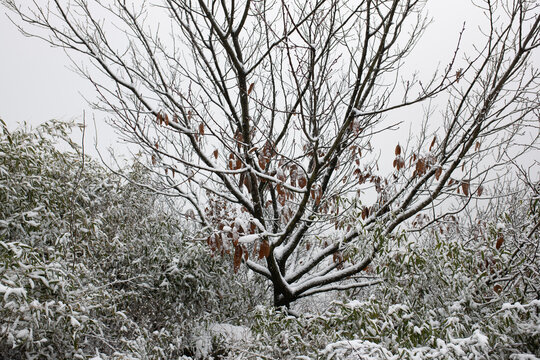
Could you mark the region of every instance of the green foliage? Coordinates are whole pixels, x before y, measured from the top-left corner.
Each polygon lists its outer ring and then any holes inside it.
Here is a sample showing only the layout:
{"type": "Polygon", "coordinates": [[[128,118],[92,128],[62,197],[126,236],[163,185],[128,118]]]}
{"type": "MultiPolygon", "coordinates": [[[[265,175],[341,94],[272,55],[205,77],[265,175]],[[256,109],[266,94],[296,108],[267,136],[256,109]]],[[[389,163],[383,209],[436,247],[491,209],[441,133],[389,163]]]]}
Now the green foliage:
{"type": "Polygon", "coordinates": [[[135,165],[121,176],[114,175],[89,158],[83,158],[81,149],[70,141],[69,134],[73,124],[49,121],[34,131],[20,130],[9,132],[2,121],[0,142],[0,308],[0,353],[14,359],[28,357],[64,359],[97,357],[108,358],[169,358],[195,352],[195,329],[210,321],[240,321],[238,316],[259,301],[245,273],[234,276],[227,261],[211,256],[202,244],[186,243],[183,239],[190,227],[153,192],[134,185],[134,181],[151,185],[151,178],[142,165],[135,165]],[[61,150],[60,140],[69,145],[70,151],[61,150]]]}
{"type": "Polygon", "coordinates": [[[377,288],[349,291],[323,309],[308,307],[308,311],[294,316],[259,304],[266,302],[264,286],[242,269],[235,275],[229,260],[211,254],[204,243],[184,241],[196,228],[178,215],[181,205],[170,206],[152,190],[152,178],[144,166],[138,162],[117,176],[90,159],[82,157],[82,151],[68,139],[72,124],[49,122],[33,131],[19,130],[10,133],[2,122],[0,146],[0,352],[9,358],[94,359],[147,359],[196,358],[353,359],[364,358],[383,359],[466,359],[519,358],[520,354],[540,355],[540,302],[538,298],[540,260],[538,254],[538,189],[514,191],[515,196],[461,217],[449,217],[415,234],[404,234],[381,241],[381,255],[361,277],[385,279],[377,288]],[[72,150],[60,150],[60,139],[72,150]]]}
{"type": "Polygon", "coordinates": [[[468,217],[450,217],[413,235],[402,235],[385,243],[382,255],[368,270],[365,276],[379,276],[386,280],[375,289],[352,292],[341,297],[349,300],[333,302],[330,307],[318,314],[303,314],[298,317],[272,313],[270,309],[260,310],[254,319],[254,329],[262,344],[252,351],[270,355],[274,358],[293,358],[306,355],[312,358],[357,359],[364,355],[371,359],[468,359],[516,358],[540,356],[540,303],[538,293],[540,259],[535,247],[539,239],[535,227],[538,222],[534,207],[537,203],[537,193],[523,189],[514,193],[514,197],[505,199],[503,204],[488,204],[484,209],[478,208],[468,217]]]}
{"type": "Polygon", "coordinates": [[[336,302],[322,314],[294,317],[274,312],[270,309],[260,309],[254,320],[254,328],[260,341],[249,350],[273,358],[290,359],[302,357],[318,359],[358,359],[360,355],[366,355],[370,359],[422,359],[426,358],[447,359],[478,359],[511,358],[520,354],[538,355],[538,324],[540,324],[540,301],[533,300],[525,304],[517,303],[513,304],[507,303],[498,308],[478,308],[474,311],[467,309],[459,302],[447,303],[437,308],[431,307],[424,313],[419,313],[405,304],[391,304],[390,299],[378,299],[374,296],[365,301],[336,302]]]}

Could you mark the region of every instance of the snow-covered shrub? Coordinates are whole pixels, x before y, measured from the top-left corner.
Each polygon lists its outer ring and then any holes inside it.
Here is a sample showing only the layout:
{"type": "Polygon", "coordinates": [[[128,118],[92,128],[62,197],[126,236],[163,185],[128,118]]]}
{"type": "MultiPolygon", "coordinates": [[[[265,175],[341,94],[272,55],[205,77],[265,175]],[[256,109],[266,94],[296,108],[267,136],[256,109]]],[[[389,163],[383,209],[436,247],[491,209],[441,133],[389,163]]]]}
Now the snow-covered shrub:
{"type": "Polygon", "coordinates": [[[345,339],[369,341],[378,344],[402,358],[469,358],[484,359],[516,357],[525,354],[540,356],[540,304],[538,300],[540,279],[540,261],[538,229],[538,191],[534,188],[511,191],[515,196],[493,200],[460,217],[450,216],[443,221],[422,229],[418,234],[398,237],[388,243],[382,257],[368,269],[369,274],[383,277],[386,281],[370,293],[348,294],[359,300],[344,302],[329,310],[329,316],[341,330],[341,334],[345,339]]]}
{"type": "MultiPolygon", "coordinates": [[[[77,180],[85,180],[78,176],[78,155],[57,151],[51,139],[56,137],[68,139],[69,125],[54,122],[46,123],[35,132],[17,131],[10,133],[2,121],[0,144],[0,245],[0,304],[0,351],[11,358],[18,358],[24,354],[40,357],[72,358],[82,354],[80,347],[87,343],[98,348],[105,345],[100,336],[100,324],[96,322],[94,314],[99,303],[76,293],[75,286],[81,280],[77,271],[80,266],[74,253],[80,244],[75,244],[70,236],[76,229],[93,228],[93,224],[87,223],[75,213],[78,197],[83,191],[76,192],[77,180]]],[[[115,313],[104,307],[98,311],[107,312],[111,319],[115,319],[115,313]]],[[[87,230],[81,238],[85,238],[91,230],[87,230]]]]}
{"type": "Polygon", "coordinates": [[[457,359],[530,358],[540,355],[540,324],[538,230],[540,204],[537,187],[515,191],[515,196],[478,208],[460,217],[450,217],[419,232],[388,239],[381,255],[362,276],[385,279],[378,287],[343,293],[327,308],[303,306],[297,315],[258,305],[267,303],[264,287],[242,268],[235,274],[230,261],[208,251],[205,243],[183,240],[200,230],[177,214],[181,207],[171,208],[152,190],[152,177],[137,160],[118,177],[87,157],[83,160],[81,149],[72,143],[70,151],[61,151],[54,141],[69,141],[70,124],[48,122],[34,131],[9,131],[2,122],[0,141],[0,330],[0,353],[7,358],[96,359],[251,358],[394,359],[457,359]]]}
{"type": "Polygon", "coordinates": [[[373,270],[386,279],[375,298],[384,304],[397,304],[407,309],[403,316],[405,329],[396,333],[397,339],[389,340],[406,347],[427,346],[436,347],[437,342],[443,341],[448,343],[458,338],[468,338],[476,334],[484,334],[486,338],[486,358],[499,357],[505,358],[513,354],[522,352],[540,354],[538,299],[540,279],[540,261],[538,227],[538,194],[535,188],[521,189],[510,192],[514,196],[496,199],[460,216],[450,216],[444,221],[424,229],[416,236],[401,239],[401,244],[389,243],[389,250],[373,270]]]}
{"type": "Polygon", "coordinates": [[[334,359],[356,359],[363,356],[370,359],[482,359],[535,358],[540,356],[540,303],[539,299],[540,263],[538,228],[539,198],[535,189],[520,189],[513,197],[500,199],[501,203],[489,203],[460,218],[451,216],[443,222],[423,229],[419,234],[402,235],[388,241],[381,257],[367,269],[365,277],[382,277],[385,281],[376,288],[342,294],[328,309],[319,312],[303,313],[296,317],[261,308],[255,317],[252,328],[259,340],[252,352],[265,354],[277,358],[296,358],[300,356],[334,359]]]}
{"type": "Polygon", "coordinates": [[[251,358],[246,354],[258,354],[283,359],[356,359],[361,358],[374,359],[494,359],[521,358],[538,356],[538,343],[540,324],[540,301],[533,300],[526,304],[504,304],[497,310],[483,311],[479,308],[476,317],[461,313],[458,305],[454,303],[453,310],[443,307],[430,309],[425,315],[416,313],[407,305],[393,304],[389,301],[382,302],[372,297],[364,301],[336,302],[326,311],[320,314],[302,314],[298,316],[290,316],[270,308],[259,308],[252,329],[256,338],[251,347],[244,346],[235,352],[236,358],[251,358]]]}
{"type": "Polygon", "coordinates": [[[97,359],[158,358],[168,359],[195,352],[196,337],[191,328],[220,321],[241,323],[242,314],[259,302],[254,286],[245,273],[233,275],[228,261],[211,256],[203,244],[183,242],[185,232],[193,228],[172,210],[154,193],[132,183],[151,183],[151,178],[139,164],[127,169],[122,177],[114,175],[88,157],[83,158],[81,149],[70,141],[69,134],[73,125],[54,121],[43,124],[34,131],[20,130],[11,132],[0,121],[0,353],[13,359],[30,357],[58,359],[87,358],[93,357],[97,359]],[[60,149],[58,141],[68,143],[70,151],[60,149]]]}
{"type": "Polygon", "coordinates": [[[465,359],[469,358],[480,359],[506,358],[519,354],[538,354],[538,341],[540,318],[538,314],[540,307],[540,301],[534,300],[526,304],[505,304],[498,310],[483,311],[478,308],[478,315],[473,317],[461,312],[463,309],[457,304],[448,307],[431,308],[426,314],[414,312],[407,305],[382,303],[373,298],[363,302],[337,303],[334,308],[328,311],[325,317],[333,319],[334,325],[340,327],[340,340],[326,346],[326,354],[350,353],[354,357],[354,350],[358,342],[363,342],[364,349],[368,344],[377,344],[371,350],[384,352],[386,357],[373,357],[377,359],[395,358],[400,359],[430,358],[445,359],[465,359]]]}
{"type": "MultiPolygon", "coordinates": [[[[252,344],[250,351],[257,354],[263,354],[272,358],[287,359],[297,358],[298,356],[315,357],[322,348],[329,342],[336,341],[337,337],[336,329],[331,327],[331,321],[323,316],[305,313],[294,316],[284,311],[277,311],[272,307],[259,306],[253,314],[252,325],[252,329],[255,339],[252,344]]],[[[236,355],[240,357],[243,353],[240,350],[236,355]]]]}

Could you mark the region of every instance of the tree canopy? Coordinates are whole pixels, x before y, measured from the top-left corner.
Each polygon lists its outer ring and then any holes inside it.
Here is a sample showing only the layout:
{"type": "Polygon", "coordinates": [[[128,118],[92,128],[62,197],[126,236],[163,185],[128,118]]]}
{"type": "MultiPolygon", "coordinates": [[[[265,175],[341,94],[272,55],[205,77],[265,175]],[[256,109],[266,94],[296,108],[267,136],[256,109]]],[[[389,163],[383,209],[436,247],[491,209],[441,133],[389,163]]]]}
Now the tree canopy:
{"type": "Polygon", "coordinates": [[[124,136],[142,148],[149,158],[149,168],[159,179],[154,190],[186,200],[186,218],[196,219],[202,227],[192,238],[206,241],[215,253],[231,253],[235,272],[243,264],[272,283],[275,306],[287,306],[299,299],[328,291],[357,289],[377,284],[380,280],[364,273],[389,242],[402,236],[418,216],[429,216],[426,225],[452,215],[447,200],[460,198],[458,212],[473,200],[489,195],[484,189],[484,181],[493,179],[490,170],[509,163],[537,142],[537,135],[523,145],[523,135],[532,125],[537,131],[539,72],[531,57],[540,43],[540,19],[537,2],[484,0],[478,7],[487,17],[483,41],[467,54],[460,51],[461,34],[455,34],[455,56],[442,60],[444,65],[433,73],[402,73],[416,44],[428,28],[423,0],[368,0],[356,2],[315,0],[302,2],[166,0],[153,7],[154,2],[63,1],[27,4],[6,0],[8,7],[30,26],[21,25],[24,30],[89,61],[75,63],[101,96],[97,106],[112,113],[111,121],[124,136]],[[393,117],[401,110],[429,102],[438,107],[405,119],[393,117]],[[416,136],[393,138],[391,130],[416,123],[416,136]],[[392,171],[380,161],[381,151],[394,152],[392,171]],[[518,141],[522,146],[516,152],[509,148],[518,141]]]}

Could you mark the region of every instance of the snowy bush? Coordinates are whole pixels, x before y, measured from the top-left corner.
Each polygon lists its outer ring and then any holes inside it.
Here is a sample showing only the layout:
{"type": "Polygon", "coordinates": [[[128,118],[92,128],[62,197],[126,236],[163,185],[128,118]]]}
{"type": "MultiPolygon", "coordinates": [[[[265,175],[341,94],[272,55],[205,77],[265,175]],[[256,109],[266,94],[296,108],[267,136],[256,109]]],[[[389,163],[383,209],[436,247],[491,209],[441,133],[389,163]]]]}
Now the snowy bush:
{"type": "Polygon", "coordinates": [[[300,359],[532,359],[540,355],[540,323],[538,233],[539,196],[537,186],[514,191],[514,197],[496,200],[460,217],[449,217],[414,234],[403,234],[385,240],[381,255],[361,276],[385,280],[378,287],[335,294],[328,306],[314,303],[299,304],[289,312],[269,307],[265,286],[242,268],[235,274],[228,254],[211,253],[204,242],[185,241],[201,230],[181,217],[181,204],[171,204],[152,191],[152,178],[137,160],[120,175],[111,174],[103,166],[82,155],[82,149],[69,141],[70,124],[50,121],[33,131],[21,130],[10,132],[2,122],[0,142],[0,344],[0,353],[9,358],[92,359],[199,359],[210,358],[255,359],[259,358],[300,359]],[[67,143],[71,150],[60,150],[58,140],[67,143]]]}
{"type": "Polygon", "coordinates": [[[251,351],[266,354],[276,358],[294,358],[301,357],[337,359],[480,359],[535,358],[540,355],[540,302],[538,298],[540,260],[538,252],[538,195],[534,188],[522,189],[514,192],[514,197],[501,199],[462,217],[449,217],[442,222],[425,228],[417,234],[402,235],[387,241],[382,256],[368,268],[365,277],[381,277],[385,281],[374,289],[350,292],[335,297],[335,301],[323,312],[313,307],[311,313],[303,313],[295,317],[260,307],[253,326],[259,345],[251,351]]]}
{"type": "Polygon", "coordinates": [[[152,182],[143,167],[136,164],[121,177],[111,174],[99,164],[82,156],[82,150],[70,141],[69,134],[73,125],[59,122],[48,122],[33,131],[21,130],[10,132],[2,121],[0,144],[0,281],[0,353],[15,359],[25,356],[56,359],[63,358],[169,358],[195,353],[197,337],[191,329],[218,321],[241,322],[241,311],[247,311],[260,301],[254,282],[248,282],[246,273],[233,275],[228,261],[218,257],[211,257],[203,244],[183,242],[186,230],[194,228],[166,206],[156,194],[132,183],[152,182]],[[59,141],[67,143],[71,150],[60,150],[59,141]]]}

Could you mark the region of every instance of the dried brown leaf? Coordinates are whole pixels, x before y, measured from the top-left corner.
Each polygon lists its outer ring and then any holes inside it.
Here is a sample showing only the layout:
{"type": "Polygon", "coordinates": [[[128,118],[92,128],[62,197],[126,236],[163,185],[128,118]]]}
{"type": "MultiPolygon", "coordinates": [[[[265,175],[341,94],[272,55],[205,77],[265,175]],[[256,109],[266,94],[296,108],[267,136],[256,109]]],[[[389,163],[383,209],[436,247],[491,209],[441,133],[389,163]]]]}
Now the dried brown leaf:
{"type": "Polygon", "coordinates": [[[260,245],[259,254],[258,259],[267,258],[270,254],[270,248],[269,244],[267,240],[263,240],[260,245]]]}
{"type": "Polygon", "coordinates": [[[233,268],[235,273],[237,273],[239,269],[242,259],[242,254],[243,250],[241,246],[237,245],[235,247],[235,251],[233,261],[233,268]]]}
{"type": "Polygon", "coordinates": [[[424,159],[418,159],[418,160],[416,164],[416,171],[418,175],[418,176],[422,176],[425,174],[426,168],[426,164],[424,159]]]}
{"type": "Polygon", "coordinates": [[[442,167],[441,167],[437,168],[437,169],[435,173],[435,177],[437,181],[438,181],[442,173],[442,167]]]}
{"type": "Polygon", "coordinates": [[[496,244],[496,248],[497,250],[500,249],[504,242],[504,238],[502,234],[498,237],[496,244]]]}
{"type": "Polygon", "coordinates": [[[436,135],[433,139],[429,148],[430,153],[431,152],[434,145],[435,145],[436,139],[436,135]]]}
{"type": "Polygon", "coordinates": [[[469,183],[467,182],[462,182],[462,187],[464,195],[467,196],[469,195],[469,183]]]}
{"type": "Polygon", "coordinates": [[[361,216],[364,221],[369,215],[369,209],[366,207],[365,206],[362,210],[361,216]]]}
{"type": "Polygon", "coordinates": [[[301,174],[298,179],[298,185],[301,189],[302,188],[306,187],[307,183],[307,181],[306,177],[302,174],[301,174]]]}
{"type": "Polygon", "coordinates": [[[482,196],[483,191],[483,187],[481,184],[477,189],[477,196],[480,196],[478,197],[482,196]]]}

